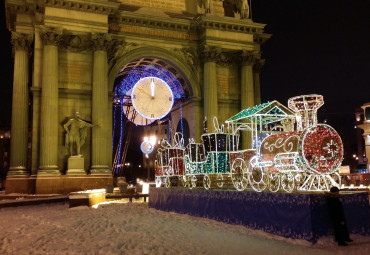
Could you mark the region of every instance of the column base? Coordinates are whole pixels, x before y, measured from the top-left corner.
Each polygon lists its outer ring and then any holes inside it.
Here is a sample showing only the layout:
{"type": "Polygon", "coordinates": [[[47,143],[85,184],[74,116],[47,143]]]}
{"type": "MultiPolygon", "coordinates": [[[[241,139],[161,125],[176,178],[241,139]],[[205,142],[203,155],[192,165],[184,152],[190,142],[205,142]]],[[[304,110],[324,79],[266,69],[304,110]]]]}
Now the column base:
{"type": "Polygon", "coordinates": [[[108,175],[112,176],[112,173],[108,166],[100,165],[94,165],[96,166],[92,166],[90,170],[91,175],[108,175]]]}
{"type": "Polygon", "coordinates": [[[54,176],[59,175],[61,174],[57,166],[49,166],[43,167],[43,166],[39,168],[37,175],[48,176],[54,176]]]}
{"type": "Polygon", "coordinates": [[[13,176],[7,176],[6,181],[5,193],[8,194],[12,193],[33,194],[35,193],[36,185],[36,176],[25,177],[17,176],[19,177],[13,176]]]}
{"type": "Polygon", "coordinates": [[[19,176],[26,177],[30,175],[31,174],[27,171],[26,167],[20,166],[16,167],[10,167],[8,172],[7,175],[8,176],[19,176]]]}

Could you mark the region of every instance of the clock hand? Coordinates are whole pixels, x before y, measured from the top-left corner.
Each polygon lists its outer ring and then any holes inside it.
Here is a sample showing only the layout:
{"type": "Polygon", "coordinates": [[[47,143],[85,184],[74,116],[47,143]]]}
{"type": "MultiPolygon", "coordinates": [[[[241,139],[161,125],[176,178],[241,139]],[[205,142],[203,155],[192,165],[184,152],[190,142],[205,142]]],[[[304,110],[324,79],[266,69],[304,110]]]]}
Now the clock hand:
{"type": "Polygon", "coordinates": [[[145,89],[138,88],[139,91],[144,94],[150,97],[152,97],[149,93],[144,90],[145,89]]]}
{"type": "Polygon", "coordinates": [[[155,85],[153,77],[151,80],[151,95],[153,99],[154,97],[154,91],[155,85]]]}

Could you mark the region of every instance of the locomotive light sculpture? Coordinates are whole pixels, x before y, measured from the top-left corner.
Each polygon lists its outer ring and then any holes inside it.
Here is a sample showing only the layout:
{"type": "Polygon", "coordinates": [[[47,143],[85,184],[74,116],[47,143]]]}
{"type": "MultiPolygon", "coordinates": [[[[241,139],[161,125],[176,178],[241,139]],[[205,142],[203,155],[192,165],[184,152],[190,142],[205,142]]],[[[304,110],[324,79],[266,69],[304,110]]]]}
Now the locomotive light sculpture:
{"type": "Polygon", "coordinates": [[[283,191],[287,192],[300,191],[321,191],[328,190],[333,186],[340,186],[340,177],[338,173],[343,157],[343,147],[341,139],[337,132],[329,125],[317,123],[317,111],[324,103],[322,95],[304,95],[288,99],[288,108],[276,101],[266,103],[243,110],[226,121],[227,129],[223,125],[219,126],[216,117],[213,121],[215,132],[202,134],[202,143],[196,143],[192,139],[185,149],[181,133],[176,133],[173,146],[164,141],[157,153],[156,168],[156,183],[159,188],[163,182],[167,188],[180,184],[185,187],[194,188],[201,185],[206,189],[213,187],[223,188],[232,185],[237,191],[243,191],[249,186],[259,193],[267,188],[272,192],[283,191]],[[240,134],[245,135],[249,134],[251,138],[251,149],[238,150],[240,134]]]}

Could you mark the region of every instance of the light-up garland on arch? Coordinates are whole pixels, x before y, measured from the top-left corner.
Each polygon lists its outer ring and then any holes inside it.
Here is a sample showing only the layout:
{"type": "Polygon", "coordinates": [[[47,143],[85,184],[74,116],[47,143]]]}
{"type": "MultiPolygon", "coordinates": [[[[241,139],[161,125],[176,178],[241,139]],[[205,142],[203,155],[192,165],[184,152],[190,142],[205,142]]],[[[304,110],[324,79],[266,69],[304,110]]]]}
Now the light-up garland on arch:
{"type": "Polygon", "coordinates": [[[321,191],[328,190],[333,186],[340,186],[340,177],[338,173],[343,157],[343,145],[339,135],[333,128],[325,124],[317,124],[316,110],[322,105],[323,100],[322,96],[316,95],[294,97],[295,102],[289,102],[290,106],[302,107],[297,115],[293,113],[283,114],[287,109],[274,102],[264,104],[244,110],[228,120],[228,129],[224,130],[223,126],[219,127],[216,119],[214,120],[215,132],[202,135],[203,143],[197,144],[192,140],[187,147],[184,158],[185,166],[185,176],[177,176],[178,180],[182,180],[182,184],[191,188],[196,187],[198,180],[203,180],[204,188],[209,189],[212,183],[216,183],[218,187],[222,187],[225,180],[231,180],[238,191],[244,190],[248,184],[258,193],[268,188],[272,193],[281,190],[286,192],[301,191],[321,191]],[[278,125],[271,125],[272,129],[263,131],[271,133],[253,150],[238,150],[238,129],[232,125],[240,125],[240,121],[246,118],[252,118],[261,113],[259,121],[251,122],[251,132],[256,135],[263,130],[255,126],[262,125],[266,128],[275,122],[281,122],[283,130],[276,130],[278,125]],[[296,119],[296,124],[289,120],[296,119]]]}

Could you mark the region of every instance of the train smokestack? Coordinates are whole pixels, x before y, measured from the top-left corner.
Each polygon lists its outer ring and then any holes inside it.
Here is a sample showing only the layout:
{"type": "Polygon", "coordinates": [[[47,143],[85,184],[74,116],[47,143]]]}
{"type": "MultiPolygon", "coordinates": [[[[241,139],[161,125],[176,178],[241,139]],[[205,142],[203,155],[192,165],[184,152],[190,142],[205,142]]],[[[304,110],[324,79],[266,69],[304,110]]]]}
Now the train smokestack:
{"type": "Polygon", "coordinates": [[[288,100],[288,107],[296,113],[297,119],[297,130],[299,131],[304,129],[310,126],[317,124],[317,110],[324,104],[323,95],[318,95],[313,94],[311,95],[305,95],[293,97],[288,100]]]}

